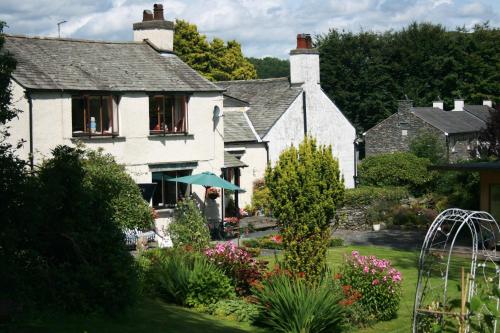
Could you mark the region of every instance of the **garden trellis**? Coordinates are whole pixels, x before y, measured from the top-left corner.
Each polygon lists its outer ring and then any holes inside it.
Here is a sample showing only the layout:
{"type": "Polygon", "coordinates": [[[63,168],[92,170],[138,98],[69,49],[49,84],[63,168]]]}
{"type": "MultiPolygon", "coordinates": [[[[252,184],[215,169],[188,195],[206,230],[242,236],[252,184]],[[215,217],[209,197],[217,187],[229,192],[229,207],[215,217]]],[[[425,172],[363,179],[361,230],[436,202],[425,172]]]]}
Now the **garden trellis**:
{"type": "MultiPolygon", "coordinates": [[[[478,292],[478,286],[499,288],[499,268],[496,247],[500,233],[500,229],[496,221],[488,212],[470,211],[459,209],[449,209],[442,212],[432,223],[424,240],[419,259],[419,269],[413,320],[413,332],[426,332],[438,327],[444,331],[451,325],[458,322],[459,332],[470,332],[469,312],[467,305],[478,292]],[[457,267],[452,266],[457,260],[461,269],[460,302],[454,301],[450,291],[451,277],[459,274],[457,267]],[[457,242],[464,239],[462,231],[470,231],[470,237],[466,246],[457,247],[457,242]]],[[[497,311],[499,306],[499,300],[497,296],[491,295],[497,311]]],[[[496,332],[496,319],[493,323],[493,332],[496,332]]]]}

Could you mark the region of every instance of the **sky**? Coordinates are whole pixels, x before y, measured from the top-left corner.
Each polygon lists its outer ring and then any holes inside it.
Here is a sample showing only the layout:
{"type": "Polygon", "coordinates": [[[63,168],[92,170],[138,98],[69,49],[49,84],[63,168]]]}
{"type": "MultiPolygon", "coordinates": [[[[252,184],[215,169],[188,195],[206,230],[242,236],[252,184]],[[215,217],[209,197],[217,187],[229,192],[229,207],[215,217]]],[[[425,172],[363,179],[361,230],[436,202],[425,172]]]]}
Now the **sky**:
{"type": "MultiPolygon", "coordinates": [[[[475,24],[487,21],[493,26],[500,27],[500,0],[162,0],[155,1],[164,5],[165,19],[172,20],[177,18],[186,20],[197,25],[200,32],[206,34],[209,38],[218,37],[227,40],[234,39],[241,43],[245,56],[261,57],[268,56],[287,58],[289,51],[295,47],[295,38],[298,33],[325,34],[332,28],[356,32],[362,30],[382,32],[391,29],[400,29],[413,21],[439,23],[451,29],[460,26],[471,27],[475,24]]],[[[61,37],[123,41],[132,40],[132,23],[142,21],[142,10],[147,9],[152,10],[154,0],[0,0],[0,20],[7,22],[6,33],[34,36],[57,36],[57,23],[64,20],[68,21],[61,26],[61,37]]]]}

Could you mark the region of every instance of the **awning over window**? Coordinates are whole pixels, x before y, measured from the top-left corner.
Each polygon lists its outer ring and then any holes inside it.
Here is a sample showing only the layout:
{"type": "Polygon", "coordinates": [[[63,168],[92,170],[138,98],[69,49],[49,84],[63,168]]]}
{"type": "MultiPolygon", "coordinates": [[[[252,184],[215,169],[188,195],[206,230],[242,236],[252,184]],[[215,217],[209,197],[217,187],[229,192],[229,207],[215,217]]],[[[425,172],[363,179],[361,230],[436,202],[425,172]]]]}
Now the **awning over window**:
{"type": "Polygon", "coordinates": [[[189,162],[168,163],[149,164],[150,171],[152,172],[171,171],[184,170],[193,169],[197,168],[199,162],[195,161],[187,161],[189,162]]]}
{"type": "Polygon", "coordinates": [[[247,165],[237,158],[228,152],[224,151],[224,168],[241,168],[249,166],[247,165]]]}

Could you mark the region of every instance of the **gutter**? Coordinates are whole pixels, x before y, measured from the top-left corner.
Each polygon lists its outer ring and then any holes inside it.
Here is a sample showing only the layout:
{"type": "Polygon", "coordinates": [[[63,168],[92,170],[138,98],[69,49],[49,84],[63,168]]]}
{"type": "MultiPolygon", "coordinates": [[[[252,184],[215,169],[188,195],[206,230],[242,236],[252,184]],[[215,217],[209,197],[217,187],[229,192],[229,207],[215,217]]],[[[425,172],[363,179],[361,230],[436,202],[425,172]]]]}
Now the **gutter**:
{"type": "Polygon", "coordinates": [[[28,101],[29,109],[29,163],[31,171],[33,171],[34,167],[34,154],[33,133],[33,105],[32,100],[31,93],[28,89],[26,92],[26,96],[28,101]]]}
{"type": "Polygon", "coordinates": [[[302,94],[303,100],[303,111],[304,129],[304,137],[308,136],[307,135],[307,112],[306,97],[306,93],[304,90],[302,94]]]}

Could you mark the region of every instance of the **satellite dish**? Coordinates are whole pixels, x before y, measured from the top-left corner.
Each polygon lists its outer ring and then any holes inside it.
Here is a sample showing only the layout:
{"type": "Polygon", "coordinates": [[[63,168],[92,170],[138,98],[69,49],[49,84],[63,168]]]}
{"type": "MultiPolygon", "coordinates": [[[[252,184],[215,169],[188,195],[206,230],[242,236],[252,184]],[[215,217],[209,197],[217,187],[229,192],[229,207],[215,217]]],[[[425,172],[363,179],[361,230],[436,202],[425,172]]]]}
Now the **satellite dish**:
{"type": "Polygon", "coordinates": [[[216,119],[223,116],[223,111],[219,108],[220,107],[216,105],[214,108],[213,112],[213,116],[215,120],[216,119]]]}

